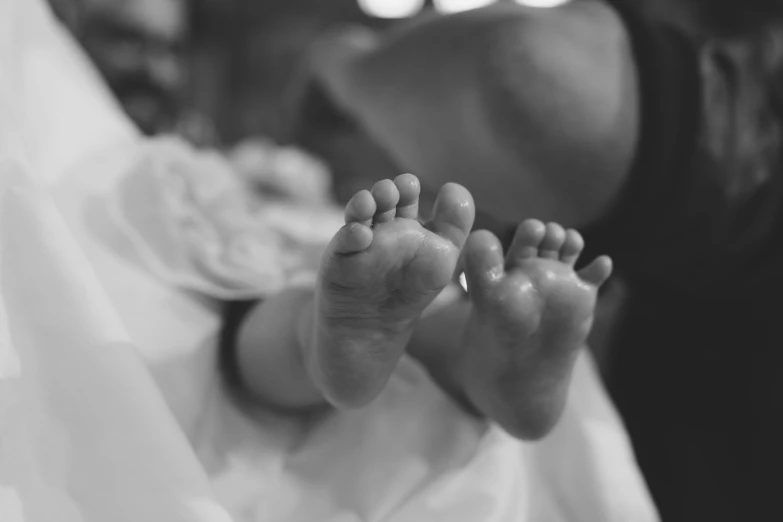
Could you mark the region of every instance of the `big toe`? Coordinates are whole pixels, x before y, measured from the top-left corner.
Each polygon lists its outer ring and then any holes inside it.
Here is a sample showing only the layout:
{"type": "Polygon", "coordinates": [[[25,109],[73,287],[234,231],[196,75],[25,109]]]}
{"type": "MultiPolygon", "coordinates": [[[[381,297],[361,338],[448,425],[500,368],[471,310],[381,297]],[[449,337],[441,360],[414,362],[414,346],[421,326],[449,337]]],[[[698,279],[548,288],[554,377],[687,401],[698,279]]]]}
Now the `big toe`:
{"type": "Polygon", "coordinates": [[[501,278],[504,272],[504,261],[502,244],[496,236],[487,230],[479,230],[469,235],[463,250],[463,264],[467,281],[468,291],[480,296],[487,287],[501,278]]]}
{"type": "Polygon", "coordinates": [[[432,218],[427,225],[428,229],[447,239],[458,248],[462,248],[472,228],[475,217],[475,210],[473,198],[470,192],[462,186],[454,183],[448,183],[441,188],[435,203],[432,218]]]}
{"type": "Polygon", "coordinates": [[[613,264],[611,258],[607,256],[600,256],[579,271],[578,276],[584,281],[597,287],[603,284],[611,276],[613,269],[613,264]]]}

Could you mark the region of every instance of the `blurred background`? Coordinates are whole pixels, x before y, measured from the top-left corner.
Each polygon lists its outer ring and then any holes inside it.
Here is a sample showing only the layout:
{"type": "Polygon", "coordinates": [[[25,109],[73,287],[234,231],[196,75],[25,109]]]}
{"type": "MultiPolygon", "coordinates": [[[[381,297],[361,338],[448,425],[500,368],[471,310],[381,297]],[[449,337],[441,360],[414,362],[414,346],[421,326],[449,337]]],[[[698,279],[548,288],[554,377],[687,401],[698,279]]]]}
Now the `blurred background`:
{"type": "MultiPolygon", "coordinates": [[[[393,176],[399,172],[378,146],[338,112],[308,81],[307,61],[308,49],[323,31],[345,24],[361,24],[380,31],[430,10],[453,12],[505,1],[545,7],[564,3],[569,0],[49,0],[58,16],[82,44],[132,119],[146,134],[178,133],[197,145],[230,148],[246,140],[262,136],[280,144],[296,144],[326,161],[333,173],[335,195],[341,203],[369,180],[393,176]]],[[[696,13],[704,20],[698,0],[611,0],[618,2],[632,2],[657,16],[692,25],[696,13]]],[[[709,2],[715,19],[737,23],[736,12],[720,19],[722,2],[709,2]]]]}
{"type": "MultiPolygon", "coordinates": [[[[177,133],[198,146],[217,147],[227,151],[262,137],[283,145],[296,145],[325,161],[332,174],[332,188],[337,202],[344,203],[359,189],[368,188],[375,180],[398,175],[399,169],[361,129],[338,112],[310,81],[307,73],[308,51],[322,32],[347,24],[359,24],[381,31],[432,10],[445,13],[469,9],[499,1],[516,2],[548,8],[570,0],[49,0],[58,17],[81,43],[131,118],[146,134],[177,133]]],[[[633,2],[653,16],[691,25],[701,4],[696,0],[610,0],[617,2],[633,2]]],[[[604,345],[622,292],[621,288],[616,299],[605,299],[600,314],[607,318],[596,322],[591,343],[595,350],[604,345]]],[[[432,204],[433,193],[422,194],[423,211],[432,204]]]]}
{"type": "MultiPolygon", "coordinates": [[[[227,151],[263,137],[282,145],[296,145],[325,161],[332,174],[332,188],[337,202],[344,203],[359,189],[368,188],[375,180],[398,175],[399,169],[361,129],[337,111],[310,81],[308,74],[308,51],[325,31],[347,24],[359,24],[381,31],[429,11],[452,12],[503,1],[546,7],[564,3],[570,0],[49,0],[56,14],[80,42],[132,119],[146,134],[177,133],[198,146],[217,147],[227,151]]],[[[649,15],[687,26],[693,33],[730,32],[740,29],[750,16],[764,16],[763,4],[780,0],[753,0],[755,12],[731,0],[608,0],[617,3],[631,2],[649,15]]],[[[591,343],[594,348],[603,346],[613,321],[607,320],[596,323],[591,343]]],[[[613,317],[621,299],[606,299],[600,315],[613,317]]],[[[433,194],[422,194],[423,211],[432,203],[433,194]]]]}
{"type": "MultiPolygon", "coordinates": [[[[229,148],[260,135],[280,144],[296,144],[325,160],[333,172],[336,199],[343,201],[368,180],[397,175],[397,169],[376,145],[337,111],[308,83],[307,51],[322,31],[345,24],[361,24],[379,31],[429,10],[452,12],[505,1],[545,7],[560,4],[567,0],[49,0],[55,11],[87,51],[132,119],[148,134],[176,132],[197,145],[229,148]]],[[[730,0],[706,2],[695,0],[610,0],[617,3],[632,2],[652,15],[690,26],[694,31],[730,29],[741,25],[749,10],[730,0]]],[[[753,0],[758,5],[779,0],[753,0]]]]}
{"type": "MultiPolygon", "coordinates": [[[[357,23],[381,29],[433,5],[420,0],[202,0],[49,0],[55,12],[83,46],[130,116],[146,134],[177,133],[199,146],[230,148],[246,140],[262,136],[280,144],[298,144],[326,161],[334,174],[336,196],[342,201],[351,194],[362,176],[376,179],[396,174],[396,169],[375,144],[335,111],[310,85],[306,65],[307,50],[320,33],[343,23],[357,23]]],[[[471,0],[457,0],[464,5],[471,0]]]]}
{"type": "MultiPolygon", "coordinates": [[[[362,131],[337,112],[309,81],[307,66],[308,49],[323,31],[345,24],[360,24],[380,30],[429,10],[451,12],[477,7],[494,0],[49,0],[58,16],[82,44],[132,119],[146,134],[178,133],[197,145],[230,148],[246,140],[262,136],[278,143],[298,145],[326,161],[333,173],[335,196],[342,202],[368,181],[397,175],[397,168],[362,131]]],[[[523,0],[530,5],[554,5],[567,0],[523,0]]]]}

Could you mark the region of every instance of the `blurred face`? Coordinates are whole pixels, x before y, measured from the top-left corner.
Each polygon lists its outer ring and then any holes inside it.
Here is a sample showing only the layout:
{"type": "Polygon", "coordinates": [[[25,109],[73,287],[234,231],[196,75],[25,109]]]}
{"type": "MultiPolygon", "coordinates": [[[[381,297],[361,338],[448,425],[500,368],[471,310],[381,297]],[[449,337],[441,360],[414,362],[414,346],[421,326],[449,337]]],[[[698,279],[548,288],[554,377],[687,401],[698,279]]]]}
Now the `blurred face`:
{"type": "Polygon", "coordinates": [[[181,0],[69,0],[80,3],[80,15],[75,32],[100,71],[131,117],[144,132],[151,133],[172,127],[177,117],[177,101],[183,78],[183,66],[179,51],[185,31],[185,18],[184,5],[181,0]]]}
{"type": "Polygon", "coordinates": [[[112,20],[120,20],[128,27],[136,28],[148,35],[164,40],[175,40],[181,37],[185,28],[185,6],[183,0],[81,0],[85,10],[112,20]]]}

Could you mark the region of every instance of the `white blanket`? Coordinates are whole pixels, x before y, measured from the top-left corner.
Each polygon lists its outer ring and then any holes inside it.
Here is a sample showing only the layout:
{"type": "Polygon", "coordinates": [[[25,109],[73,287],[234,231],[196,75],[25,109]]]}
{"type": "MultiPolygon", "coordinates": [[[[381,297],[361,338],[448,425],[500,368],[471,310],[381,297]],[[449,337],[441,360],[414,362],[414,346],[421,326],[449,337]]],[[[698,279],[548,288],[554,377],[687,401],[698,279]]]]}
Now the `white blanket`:
{"type": "Polygon", "coordinates": [[[565,418],[551,437],[535,446],[516,442],[492,427],[470,420],[451,404],[414,363],[405,360],[380,399],[366,410],[308,421],[284,419],[262,411],[242,412],[229,402],[219,386],[215,365],[215,336],[219,323],[214,302],[184,291],[149,271],[140,257],[138,247],[116,221],[112,195],[146,147],[69,38],[52,21],[41,0],[0,0],[0,522],[51,522],[406,521],[448,522],[655,521],[656,515],[632,457],[628,441],[587,357],[580,361],[565,418]]]}

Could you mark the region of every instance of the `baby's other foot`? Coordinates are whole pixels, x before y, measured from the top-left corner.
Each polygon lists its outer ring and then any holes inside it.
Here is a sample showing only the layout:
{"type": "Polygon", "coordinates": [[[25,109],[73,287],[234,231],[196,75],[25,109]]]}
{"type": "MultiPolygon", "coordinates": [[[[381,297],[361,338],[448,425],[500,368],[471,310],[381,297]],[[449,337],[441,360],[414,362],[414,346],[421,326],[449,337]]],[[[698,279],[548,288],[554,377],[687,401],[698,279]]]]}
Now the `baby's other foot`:
{"type": "Polygon", "coordinates": [[[317,283],[315,306],[315,337],[304,357],[311,377],[331,404],[340,408],[358,408],[368,403],[383,389],[405,349],[417,320],[422,312],[452,279],[463,246],[472,226],[475,212],[472,197],[466,189],[456,184],[447,184],[440,191],[431,220],[423,225],[418,221],[419,181],[414,175],[404,174],[394,179],[377,182],[372,190],[358,192],[346,206],[346,225],[335,235],[327,249],[317,283]]]}
{"type": "Polygon", "coordinates": [[[611,275],[611,261],[607,256],[600,257],[578,272],[573,269],[583,247],[582,237],[575,230],[565,230],[558,224],[529,220],[520,225],[505,259],[499,240],[487,231],[474,232],[468,239],[464,252],[466,275],[473,308],[461,354],[460,377],[464,392],[479,411],[492,419],[512,435],[524,439],[538,439],[550,431],[561,415],[567,395],[571,374],[579,348],[583,346],[591,327],[598,288],[611,275]]]}

